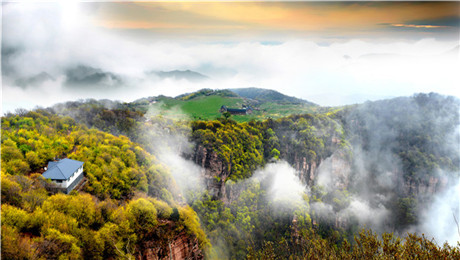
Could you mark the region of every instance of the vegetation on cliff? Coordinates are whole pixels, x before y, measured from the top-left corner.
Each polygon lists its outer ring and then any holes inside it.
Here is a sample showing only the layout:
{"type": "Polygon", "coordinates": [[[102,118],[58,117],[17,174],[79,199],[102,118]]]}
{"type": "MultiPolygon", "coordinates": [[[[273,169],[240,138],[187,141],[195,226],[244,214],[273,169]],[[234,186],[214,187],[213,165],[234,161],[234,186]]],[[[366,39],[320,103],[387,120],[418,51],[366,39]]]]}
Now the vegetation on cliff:
{"type": "MultiPolygon", "coordinates": [[[[396,258],[409,259],[415,255],[430,258],[459,258],[459,245],[440,245],[430,238],[405,232],[422,222],[418,215],[451,180],[458,179],[460,158],[455,146],[458,142],[459,100],[434,94],[413,96],[333,109],[317,109],[315,113],[269,118],[265,120],[239,120],[235,117],[208,120],[178,121],[162,116],[152,116],[145,107],[155,100],[147,100],[126,104],[108,101],[69,102],[52,108],[23,111],[2,118],[1,194],[2,198],[2,255],[5,259],[28,258],[120,258],[138,256],[153,248],[158,257],[168,257],[171,241],[182,234],[197,240],[201,249],[207,249],[207,258],[256,259],[289,258],[396,258]],[[208,185],[217,184],[221,192],[216,194],[209,189],[180,194],[168,167],[157,158],[167,151],[177,151],[187,159],[198,158],[198,153],[207,153],[198,163],[205,168],[216,162],[223,167],[203,169],[208,185]],[[87,183],[83,188],[68,195],[52,194],[47,189],[50,184],[39,175],[48,161],[65,157],[84,161],[87,183]],[[267,174],[265,169],[282,161],[296,174],[296,182],[303,184],[296,201],[272,198],[281,188],[273,186],[278,174],[282,180],[289,179],[288,171],[267,174]],[[369,211],[366,221],[352,212],[362,207],[369,211]],[[369,224],[373,231],[359,231],[364,224],[369,224]],[[386,234],[385,230],[394,230],[396,234],[386,234]]],[[[195,105],[210,99],[236,99],[235,94],[227,91],[203,91],[177,97],[174,101],[195,105]]],[[[289,183],[287,189],[295,190],[293,183],[289,183]]]]}

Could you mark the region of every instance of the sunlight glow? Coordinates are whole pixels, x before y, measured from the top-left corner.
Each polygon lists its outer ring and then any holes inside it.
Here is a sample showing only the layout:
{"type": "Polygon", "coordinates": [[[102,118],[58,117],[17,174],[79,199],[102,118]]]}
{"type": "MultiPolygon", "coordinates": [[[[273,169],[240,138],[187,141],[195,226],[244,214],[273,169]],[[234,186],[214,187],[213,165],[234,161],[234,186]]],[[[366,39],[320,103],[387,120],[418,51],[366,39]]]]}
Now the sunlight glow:
{"type": "Polygon", "coordinates": [[[63,1],[59,2],[59,5],[62,12],[61,15],[62,25],[65,27],[73,27],[78,24],[79,20],[79,14],[80,12],[79,7],[79,3],[80,2],[71,0],[69,1],[63,1]]]}

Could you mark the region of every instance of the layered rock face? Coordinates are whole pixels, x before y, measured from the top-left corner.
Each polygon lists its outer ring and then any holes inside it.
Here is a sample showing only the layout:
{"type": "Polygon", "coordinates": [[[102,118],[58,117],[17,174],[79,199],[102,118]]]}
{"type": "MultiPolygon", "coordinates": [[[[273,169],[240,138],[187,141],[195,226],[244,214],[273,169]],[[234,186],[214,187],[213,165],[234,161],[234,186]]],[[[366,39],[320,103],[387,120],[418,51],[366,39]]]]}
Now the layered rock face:
{"type": "Polygon", "coordinates": [[[188,234],[184,231],[176,232],[176,224],[172,221],[163,221],[164,225],[157,228],[147,235],[143,240],[141,248],[136,248],[136,260],[158,260],[162,259],[167,260],[192,259],[204,259],[204,253],[200,248],[198,239],[193,235],[188,234]]]}
{"type": "Polygon", "coordinates": [[[231,169],[228,169],[218,157],[217,153],[215,151],[209,150],[200,145],[197,147],[193,158],[196,164],[200,165],[203,173],[201,173],[205,180],[207,189],[209,191],[210,195],[216,198],[222,198],[225,193],[225,182],[229,175],[231,169]]]}
{"type": "MultiPolygon", "coordinates": [[[[320,168],[329,171],[331,175],[336,183],[337,188],[347,188],[349,181],[349,177],[351,170],[351,165],[342,152],[337,151],[330,156],[324,159],[320,158],[315,160],[308,160],[306,156],[295,154],[290,156],[294,158],[284,158],[296,171],[301,181],[307,185],[312,185],[316,182],[320,168]],[[327,167],[323,165],[327,163],[327,167]]],[[[232,191],[228,191],[225,183],[230,174],[231,166],[227,168],[223,162],[219,158],[216,152],[205,148],[201,145],[198,145],[191,159],[202,168],[202,176],[205,180],[207,189],[211,196],[223,200],[225,203],[233,197],[235,197],[232,191]]]]}
{"type": "Polygon", "coordinates": [[[345,157],[344,153],[340,151],[336,151],[331,156],[320,162],[319,167],[315,170],[316,178],[313,178],[317,183],[325,187],[329,190],[340,190],[347,189],[350,181],[351,169],[351,164],[345,157]]]}
{"type": "Polygon", "coordinates": [[[169,242],[166,248],[160,247],[156,241],[151,241],[148,243],[146,243],[147,248],[136,257],[136,259],[141,260],[158,260],[162,259],[169,260],[196,259],[203,259],[203,252],[199,248],[198,242],[196,238],[192,238],[185,233],[181,233],[169,242]]]}
{"type": "Polygon", "coordinates": [[[409,179],[404,182],[403,191],[405,195],[410,196],[408,195],[419,196],[427,196],[434,195],[440,191],[442,191],[446,189],[448,182],[447,177],[435,177],[431,176],[427,182],[416,181],[409,179]]]}
{"type": "Polygon", "coordinates": [[[311,185],[315,179],[315,175],[317,168],[317,162],[313,160],[314,161],[307,161],[307,157],[301,157],[299,158],[295,158],[294,161],[294,167],[298,173],[299,175],[300,180],[304,183],[311,185]]]}

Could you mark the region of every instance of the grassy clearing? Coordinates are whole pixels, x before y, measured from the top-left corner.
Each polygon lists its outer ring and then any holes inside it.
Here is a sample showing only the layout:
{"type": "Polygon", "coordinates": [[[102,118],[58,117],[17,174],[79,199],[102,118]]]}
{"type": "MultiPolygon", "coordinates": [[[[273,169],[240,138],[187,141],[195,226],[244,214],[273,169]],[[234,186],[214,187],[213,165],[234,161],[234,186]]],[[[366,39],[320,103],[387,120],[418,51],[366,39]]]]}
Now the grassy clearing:
{"type": "MultiPolygon", "coordinates": [[[[189,100],[179,100],[171,98],[163,98],[156,102],[149,105],[148,110],[147,117],[152,116],[161,115],[165,117],[177,119],[194,119],[211,120],[221,116],[219,110],[222,105],[234,108],[241,108],[243,104],[247,104],[244,98],[229,97],[225,97],[214,95],[209,96],[202,96],[189,100]]],[[[269,118],[277,118],[287,116],[293,114],[299,114],[313,112],[314,108],[305,104],[282,104],[274,102],[267,102],[256,106],[253,105],[254,110],[252,114],[248,115],[233,115],[231,118],[239,122],[246,122],[252,120],[261,120],[269,118]]]]}

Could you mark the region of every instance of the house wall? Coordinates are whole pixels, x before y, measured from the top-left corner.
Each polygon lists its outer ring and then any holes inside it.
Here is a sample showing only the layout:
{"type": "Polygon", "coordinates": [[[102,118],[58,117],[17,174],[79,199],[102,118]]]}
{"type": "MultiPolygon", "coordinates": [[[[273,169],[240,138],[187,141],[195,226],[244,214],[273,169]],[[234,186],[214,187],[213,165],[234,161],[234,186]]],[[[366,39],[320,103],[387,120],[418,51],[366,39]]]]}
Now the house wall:
{"type": "Polygon", "coordinates": [[[67,187],[68,188],[64,191],[68,194],[74,189],[83,178],[83,174],[80,174],[77,178],[77,180],[76,178],[72,184],[71,182],[71,185],[67,187]]]}
{"type": "Polygon", "coordinates": [[[73,182],[83,174],[83,166],[82,166],[66,181],[61,182],[63,183],[57,183],[54,179],[53,181],[58,187],[67,189],[73,182]]]}

